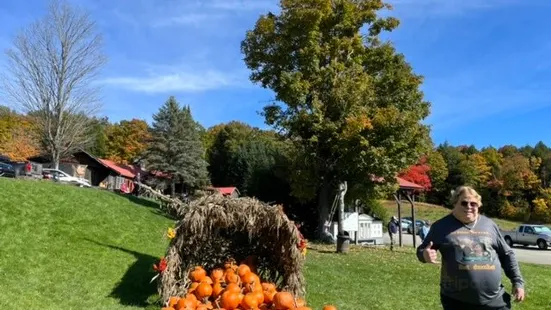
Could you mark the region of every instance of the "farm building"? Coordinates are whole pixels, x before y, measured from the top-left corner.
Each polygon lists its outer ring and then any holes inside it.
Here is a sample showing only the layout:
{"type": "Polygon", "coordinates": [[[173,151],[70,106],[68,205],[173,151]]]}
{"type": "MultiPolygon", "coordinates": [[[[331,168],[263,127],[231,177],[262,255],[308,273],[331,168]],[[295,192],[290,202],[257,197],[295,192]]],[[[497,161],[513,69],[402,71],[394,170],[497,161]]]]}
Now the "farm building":
{"type": "Polygon", "coordinates": [[[233,198],[237,198],[241,195],[240,194],[239,190],[235,187],[211,187],[207,189],[214,191],[217,191],[223,195],[225,196],[229,196],[233,198]]]}
{"type": "MultiPolygon", "coordinates": [[[[127,188],[132,187],[132,181],[138,172],[143,173],[141,168],[130,165],[125,165],[114,163],[113,161],[97,158],[90,154],[84,151],[78,151],[69,156],[60,160],[59,169],[72,176],[86,178],[92,186],[97,186],[112,190],[120,190],[124,183],[127,188]]],[[[28,159],[32,161],[43,164],[43,168],[52,168],[55,166],[47,156],[36,156],[28,159]]]]}

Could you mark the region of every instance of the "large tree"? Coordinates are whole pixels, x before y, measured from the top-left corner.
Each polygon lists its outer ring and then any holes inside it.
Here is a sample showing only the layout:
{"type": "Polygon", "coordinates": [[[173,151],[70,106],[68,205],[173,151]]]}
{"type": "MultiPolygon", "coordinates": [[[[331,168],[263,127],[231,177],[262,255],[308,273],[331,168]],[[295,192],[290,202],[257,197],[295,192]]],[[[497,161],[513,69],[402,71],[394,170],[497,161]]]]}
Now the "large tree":
{"type": "Polygon", "coordinates": [[[138,160],[143,156],[148,144],[151,139],[151,135],[148,124],[144,120],[136,119],[129,120],[123,120],[118,123],[108,126],[106,131],[107,141],[107,148],[106,157],[117,162],[127,164],[131,164],[138,160]]]}
{"type": "Polygon", "coordinates": [[[95,22],[91,20],[88,13],[61,1],[51,1],[47,14],[19,32],[13,41],[13,47],[6,51],[7,69],[3,78],[3,93],[11,104],[33,115],[41,131],[42,141],[57,169],[61,157],[69,154],[76,149],[85,147],[94,136],[89,135],[91,120],[89,116],[97,112],[99,107],[98,88],[91,83],[100,71],[106,60],[102,50],[102,36],[96,31],[95,22]]]}
{"type": "Polygon", "coordinates": [[[321,236],[324,223],[329,215],[328,201],[332,200],[330,196],[342,182],[347,181],[349,187],[357,184],[372,186],[372,175],[392,181],[398,172],[417,162],[421,154],[428,151],[429,128],[420,122],[429,115],[430,104],[424,100],[420,88],[422,77],[414,73],[404,56],[398,53],[390,42],[381,42],[379,37],[382,31],[391,31],[399,25],[398,20],[392,17],[379,17],[378,11],[390,6],[378,0],[282,0],[280,14],[269,13],[260,17],[253,30],[248,31],[242,45],[246,65],[252,71],[250,79],[275,92],[275,102],[263,108],[266,122],[289,136],[302,152],[304,168],[296,173],[307,177],[310,190],[295,190],[306,195],[305,199],[318,198],[319,223],[318,230],[321,236]]]}
{"type": "Polygon", "coordinates": [[[198,125],[192,118],[190,107],[181,107],[172,95],[153,117],[154,121],[152,125],[151,134],[152,138],[146,153],[146,161],[149,169],[158,171],[170,175],[170,183],[172,195],[175,195],[175,187],[176,183],[182,183],[189,189],[194,189],[207,184],[208,180],[207,163],[204,157],[205,152],[203,146],[198,125]]]}
{"type": "Polygon", "coordinates": [[[207,150],[211,180],[214,186],[236,186],[243,195],[252,196],[265,201],[281,203],[289,201],[289,188],[287,180],[289,164],[288,153],[290,146],[286,141],[282,141],[278,135],[272,131],[261,130],[240,122],[233,121],[226,124],[222,124],[209,128],[207,141],[209,146],[207,150]]]}

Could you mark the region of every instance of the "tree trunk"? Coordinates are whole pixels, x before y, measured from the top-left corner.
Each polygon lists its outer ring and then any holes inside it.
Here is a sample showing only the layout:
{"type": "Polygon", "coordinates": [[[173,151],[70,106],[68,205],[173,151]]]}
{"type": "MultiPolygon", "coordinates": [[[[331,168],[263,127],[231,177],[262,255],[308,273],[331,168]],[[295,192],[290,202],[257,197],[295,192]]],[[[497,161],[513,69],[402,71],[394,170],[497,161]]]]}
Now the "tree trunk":
{"type": "Polygon", "coordinates": [[[324,178],[318,197],[318,224],[317,231],[318,239],[322,240],[325,239],[324,229],[325,223],[328,219],[329,213],[329,207],[328,200],[329,202],[330,185],[326,178],[324,178]]]}
{"type": "Polygon", "coordinates": [[[174,198],[175,196],[176,189],[175,188],[176,183],[175,185],[176,180],[175,182],[174,178],[171,182],[171,197],[174,198]]]}
{"type": "Polygon", "coordinates": [[[58,170],[59,168],[60,159],[59,152],[55,151],[52,151],[52,162],[53,160],[54,169],[58,170]]]}

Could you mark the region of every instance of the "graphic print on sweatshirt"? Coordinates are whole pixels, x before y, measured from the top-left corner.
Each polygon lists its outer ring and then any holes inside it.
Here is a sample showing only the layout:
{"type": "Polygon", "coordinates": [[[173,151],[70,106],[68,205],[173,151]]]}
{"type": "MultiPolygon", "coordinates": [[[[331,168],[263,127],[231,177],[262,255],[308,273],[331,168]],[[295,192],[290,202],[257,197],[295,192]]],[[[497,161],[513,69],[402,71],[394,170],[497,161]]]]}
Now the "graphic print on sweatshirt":
{"type": "Polygon", "coordinates": [[[492,245],[492,241],[493,239],[490,233],[485,231],[457,231],[452,233],[451,239],[455,252],[455,258],[458,264],[458,268],[461,270],[495,270],[496,266],[494,264],[497,254],[492,245]]]}

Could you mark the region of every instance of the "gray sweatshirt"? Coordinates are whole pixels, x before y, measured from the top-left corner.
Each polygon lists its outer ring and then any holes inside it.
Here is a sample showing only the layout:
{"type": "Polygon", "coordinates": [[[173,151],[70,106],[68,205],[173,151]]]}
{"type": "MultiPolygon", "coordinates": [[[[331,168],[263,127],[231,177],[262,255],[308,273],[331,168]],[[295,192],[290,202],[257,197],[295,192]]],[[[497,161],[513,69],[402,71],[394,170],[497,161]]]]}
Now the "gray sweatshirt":
{"type": "Polygon", "coordinates": [[[510,279],[514,287],[523,288],[524,282],[514,252],[506,243],[497,225],[488,217],[481,215],[475,223],[466,226],[451,214],[435,222],[430,229],[428,234],[421,245],[417,249],[417,258],[424,263],[423,251],[432,240],[433,248],[441,253],[442,262],[440,286],[442,295],[471,304],[492,306],[498,303],[504,293],[504,287],[501,282],[501,267],[505,272],[506,276],[510,279]]]}

